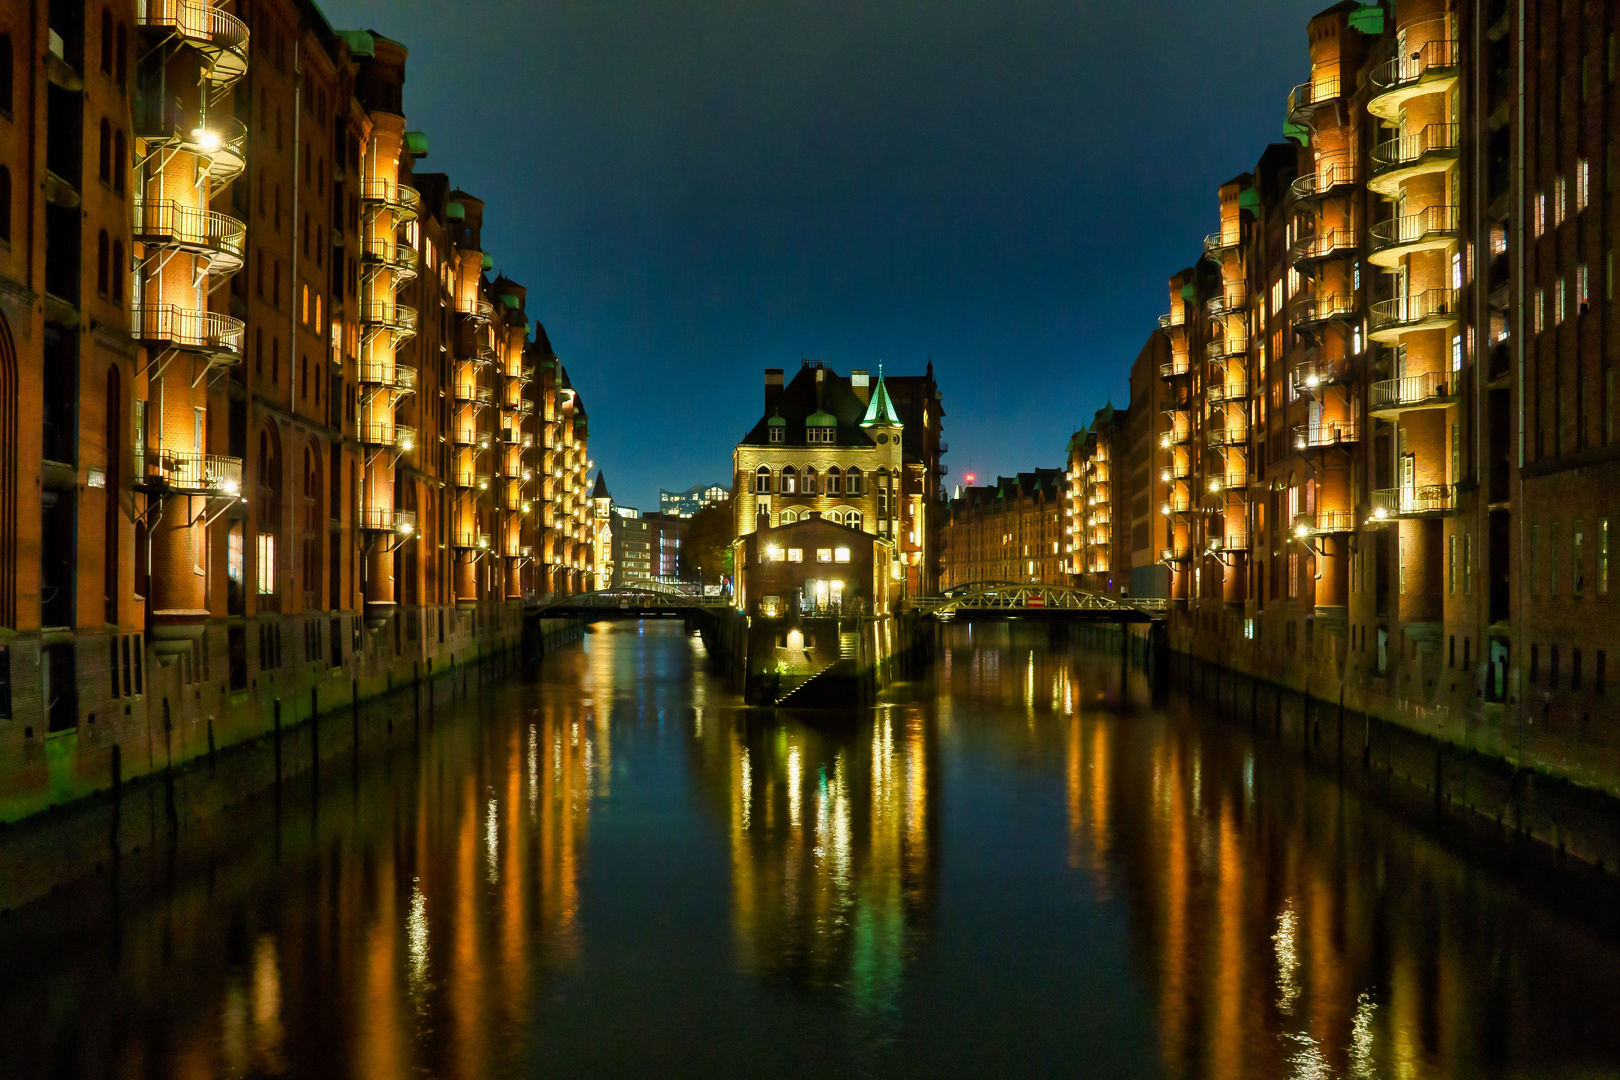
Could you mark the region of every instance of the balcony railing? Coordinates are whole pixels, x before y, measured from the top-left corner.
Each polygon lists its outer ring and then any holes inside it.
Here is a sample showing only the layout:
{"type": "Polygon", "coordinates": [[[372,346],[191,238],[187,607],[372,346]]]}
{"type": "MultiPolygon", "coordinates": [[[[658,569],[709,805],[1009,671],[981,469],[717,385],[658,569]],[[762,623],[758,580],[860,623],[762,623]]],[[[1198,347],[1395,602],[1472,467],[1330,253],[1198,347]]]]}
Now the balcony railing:
{"type": "Polygon", "coordinates": [[[1222,379],[1216,379],[1206,386],[1206,399],[1212,404],[1218,404],[1246,399],[1249,391],[1247,379],[1228,376],[1222,379]]]}
{"type": "Polygon", "coordinates": [[[1311,171],[1295,179],[1290,186],[1290,194],[1293,199],[1300,201],[1324,197],[1338,189],[1351,187],[1358,182],[1356,162],[1345,154],[1320,157],[1311,171]]]}
{"type": "Polygon", "coordinates": [[[1231,357],[1244,355],[1247,351],[1249,342],[1247,332],[1228,330],[1226,333],[1209,342],[1206,348],[1206,357],[1213,362],[1231,357]]]}
{"type": "MultiPolygon", "coordinates": [[[[1447,82],[1457,74],[1459,55],[1458,41],[1448,37],[1436,37],[1414,48],[1409,46],[1396,55],[1374,67],[1368,79],[1375,89],[1368,106],[1370,112],[1382,117],[1391,118],[1398,115],[1401,101],[1427,83],[1447,82]]],[[[1436,19],[1436,29],[1444,31],[1443,22],[1436,19]]],[[[1435,86],[1436,91],[1444,86],[1435,86]]]]}
{"type": "Polygon", "coordinates": [[[1414,408],[1426,405],[1443,405],[1455,398],[1457,390],[1450,374],[1436,372],[1375,382],[1371,385],[1369,395],[1369,408],[1375,411],[1414,408]]]}
{"type": "Polygon", "coordinates": [[[481,405],[489,405],[493,399],[493,392],[491,387],[458,383],[454,389],[454,397],[459,402],[481,405]]]}
{"type": "Polygon", "coordinates": [[[360,198],[365,202],[385,207],[393,214],[396,226],[418,216],[421,201],[419,192],[412,187],[383,177],[364,178],[360,184],[360,198]]]}
{"type": "Polygon", "coordinates": [[[358,318],[363,325],[382,327],[391,331],[398,337],[407,337],[416,334],[418,314],[415,308],[390,301],[370,301],[359,305],[358,318]]]}
{"type": "Polygon", "coordinates": [[[364,445],[383,447],[391,447],[402,452],[412,452],[416,445],[416,430],[412,427],[385,421],[362,421],[357,426],[358,439],[364,445]]]}
{"type": "Polygon", "coordinates": [[[1295,450],[1326,448],[1357,443],[1359,436],[1357,422],[1353,420],[1335,420],[1295,425],[1292,431],[1292,442],[1295,450]]]}
{"type": "Polygon", "coordinates": [[[177,97],[163,97],[154,93],[146,96],[133,113],[134,132],[154,146],[174,147],[203,159],[216,193],[245,169],[247,128],[243,122],[226,112],[216,111],[213,115],[203,116],[197,108],[187,106],[177,97]]]}
{"type": "Polygon", "coordinates": [[[1318,298],[1294,300],[1292,311],[1292,325],[1298,329],[1320,324],[1334,318],[1348,318],[1354,313],[1353,296],[1337,294],[1318,298]]]}
{"type": "Polygon", "coordinates": [[[412,535],[417,530],[417,514],[413,511],[402,510],[391,507],[360,507],[358,511],[358,523],[361,530],[397,533],[401,535],[412,535]]]}
{"type": "Polygon", "coordinates": [[[417,373],[416,369],[396,363],[362,363],[359,368],[359,382],[363,385],[372,385],[388,387],[403,393],[410,393],[415,391],[417,383],[417,373]]]}
{"type": "Polygon", "coordinates": [[[1457,317],[1457,296],[1455,290],[1448,288],[1434,288],[1406,297],[1400,297],[1376,303],[1370,308],[1369,332],[1376,338],[1381,333],[1393,335],[1426,325],[1440,325],[1455,322],[1457,317]]]}
{"type": "Polygon", "coordinates": [[[1172,359],[1162,364],[1160,369],[1161,377],[1166,379],[1190,374],[1191,368],[1190,360],[1185,353],[1173,354],[1172,359]]]}
{"type": "Polygon", "coordinates": [[[170,304],[137,305],[132,311],[132,335],[138,340],[209,353],[215,363],[237,363],[241,358],[245,329],[242,321],[227,315],[170,304]]]}
{"type": "Polygon", "coordinates": [[[144,452],[144,460],[137,460],[135,464],[144,486],[178,493],[230,497],[240,496],[242,488],[243,462],[240,458],[214,454],[183,452],[149,448],[144,452]]]}
{"type": "Polygon", "coordinates": [[[1243,314],[1247,303],[1247,288],[1242,282],[1225,285],[1222,291],[1206,300],[1206,312],[1213,319],[1243,314]]]}
{"type": "Polygon", "coordinates": [[[247,71],[249,31],[246,24],[236,17],[202,0],[147,0],[140,8],[138,20],[142,26],[168,29],[206,56],[205,75],[216,90],[230,85],[247,71]]]}
{"type": "Polygon", "coordinates": [[[1320,77],[1294,87],[1290,92],[1288,98],[1288,115],[1290,119],[1300,122],[1317,108],[1336,99],[1341,96],[1341,80],[1337,75],[1320,77]]]}
{"type": "Polygon", "coordinates": [[[1376,183],[1378,178],[1394,171],[1416,168],[1427,159],[1435,156],[1456,157],[1460,126],[1454,123],[1434,123],[1425,126],[1417,132],[1381,142],[1372,149],[1370,185],[1376,183]]]}
{"type": "Polygon", "coordinates": [[[494,310],[493,303],[480,297],[473,296],[456,299],[455,310],[460,314],[478,322],[488,322],[493,316],[494,310]]]}
{"type": "Polygon", "coordinates": [[[1395,256],[1409,249],[1438,246],[1455,240],[1459,231],[1460,209],[1454,206],[1430,206],[1416,213],[1395,217],[1372,226],[1369,232],[1371,256],[1385,253],[1389,256],[1395,256]]]}
{"type": "Polygon", "coordinates": [[[1338,227],[1325,230],[1316,234],[1302,237],[1295,241],[1289,252],[1289,262],[1296,266],[1335,257],[1353,257],[1358,243],[1357,229],[1348,227],[1338,227]]]}
{"type": "Polygon", "coordinates": [[[1250,546],[1248,533],[1244,530],[1228,528],[1221,536],[1210,536],[1207,541],[1209,550],[1215,552],[1247,552],[1250,546]]]}
{"type": "Polygon", "coordinates": [[[1178,545],[1161,549],[1160,562],[1182,562],[1188,560],[1192,554],[1189,547],[1185,545],[1178,545]]]}
{"type": "Polygon", "coordinates": [[[1314,394],[1320,387],[1334,383],[1343,378],[1345,374],[1345,364],[1341,361],[1317,360],[1302,361],[1293,368],[1292,381],[1296,392],[1302,394],[1314,394]]]}
{"type": "Polygon", "coordinates": [[[1299,538],[1305,538],[1316,535],[1327,535],[1353,532],[1356,526],[1354,512],[1347,509],[1319,509],[1313,513],[1309,512],[1296,515],[1293,522],[1294,535],[1299,538]]]}
{"type": "Polygon", "coordinates": [[[209,274],[230,273],[241,267],[245,257],[245,223],[230,216],[200,207],[183,204],[175,200],[154,200],[134,199],[132,206],[132,233],[135,239],[150,244],[176,248],[209,256],[209,274]]]}
{"type": "Polygon", "coordinates": [[[1455,487],[1449,484],[1429,484],[1404,488],[1377,489],[1371,493],[1372,520],[1377,521],[1398,518],[1447,513],[1455,509],[1455,487]]]}
{"type": "Polygon", "coordinates": [[[1248,439],[1247,421],[1233,423],[1229,420],[1216,419],[1206,432],[1208,445],[1213,448],[1245,445],[1248,439]]]}
{"type": "Polygon", "coordinates": [[[417,274],[419,259],[418,253],[409,245],[387,235],[374,235],[365,239],[362,250],[362,260],[372,265],[391,270],[400,281],[413,279],[417,274]]]}
{"type": "Polygon", "coordinates": [[[1165,314],[1161,314],[1158,318],[1159,329],[1167,330],[1171,328],[1184,325],[1185,316],[1183,311],[1177,309],[1165,314]]]}
{"type": "Polygon", "coordinates": [[[1223,226],[1221,230],[1206,236],[1204,245],[1207,256],[1219,261],[1225,251],[1239,246],[1241,242],[1241,229],[1234,223],[1229,226],[1223,226]]]}
{"type": "Polygon", "coordinates": [[[451,542],[453,547],[464,549],[480,549],[487,550],[490,546],[490,534],[478,532],[474,530],[459,529],[452,531],[451,542]]]}
{"type": "Polygon", "coordinates": [[[475,447],[479,449],[487,449],[490,444],[490,436],[486,433],[478,430],[474,427],[465,425],[458,425],[453,432],[453,440],[457,445],[465,447],[475,447]]]}
{"type": "Polygon", "coordinates": [[[532,400],[521,398],[510,400],[503,402],[503,410],[520,415],[527,415],[533,411],[534,404],[532,400]]]}

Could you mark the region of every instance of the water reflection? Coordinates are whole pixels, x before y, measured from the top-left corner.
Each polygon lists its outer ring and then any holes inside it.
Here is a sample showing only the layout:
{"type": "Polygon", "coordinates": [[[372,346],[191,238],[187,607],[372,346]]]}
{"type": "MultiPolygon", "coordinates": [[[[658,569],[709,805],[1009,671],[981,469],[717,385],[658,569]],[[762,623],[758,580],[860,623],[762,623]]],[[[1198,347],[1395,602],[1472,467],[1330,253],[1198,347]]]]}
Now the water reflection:
{"type": "Polygon", "coordinates": [[[1517,895],[1497,879],[1274,747],[1226,724],[1151,707],[1138,677],[1018,626],[955,628],[931,676],[862,718],[777,718],[743,710],[678,624],[619,624],[549,659],[537,678],[439,708],[437,722],[396,724],[395,742],[349,769],[323,769],[323,786],[257,800],[125,870],[114,893],[101,881],[0,921],[0,1073],[22,1077],[449,1077],[654,1071],[688,1075],[1029,1074],[1386,1078],[1615,1071],[1620,960],[1611,942],[1517,895]]]}

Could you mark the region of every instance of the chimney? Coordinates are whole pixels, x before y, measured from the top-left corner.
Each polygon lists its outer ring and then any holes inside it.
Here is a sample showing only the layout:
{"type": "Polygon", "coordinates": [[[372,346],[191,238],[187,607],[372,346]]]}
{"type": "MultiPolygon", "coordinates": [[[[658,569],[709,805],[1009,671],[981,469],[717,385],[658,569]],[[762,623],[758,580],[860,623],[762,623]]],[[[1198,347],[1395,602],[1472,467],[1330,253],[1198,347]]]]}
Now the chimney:
{"type": "Polygon", "coordinates": [[[850,378],[852,391],[861,402],[863,406],[869,404],[870,394],[870,382],[869,371],[862,369],[853,369],[850,378]]]}
{"type": "Polygon", "coordinates": [[[765,413],[767,417],[775,410],[783,389],[783,369],[765,369],[765,413]]]}

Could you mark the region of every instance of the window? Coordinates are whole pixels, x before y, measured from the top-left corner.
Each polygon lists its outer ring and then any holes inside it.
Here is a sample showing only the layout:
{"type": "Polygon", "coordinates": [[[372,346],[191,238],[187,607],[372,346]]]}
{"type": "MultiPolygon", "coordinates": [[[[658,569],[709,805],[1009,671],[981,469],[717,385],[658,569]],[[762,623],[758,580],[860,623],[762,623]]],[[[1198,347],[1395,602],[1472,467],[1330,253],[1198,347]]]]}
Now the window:
{"type": "Polygon", "coordinates": [[[1544,329],[1545,311],[1545,299],[1544,290],[1538,287],[1534,292],[1533,303],[1533,332],[1539,333],[1544,329]]]}
{"type": "Polygon", "coordinates": [[[1560,175],[1555,178],[1553,209],[1553,221],[1554,227],[1560,226],[1564,220],[1566,211],[1567,187],[1565,178],[1560,175]]]}
{"type": "Polygon", "coordinates": [[[1404,538],[1398,538],[1398,590],[1400,595],[1407,595],[1407,580],[1404,538]]]}
{"type": "Polygon", "coordinates": [[[1530,565],[1529,569],[1530,585],[1531,596],[1539,595],[1540,587],[1540,524],[1532,524],[1530,528],[1529,557],[1530,565]]]}
{"type": "Polygon", "coordinates": [[[1581,264],[1577,267],[1575,282],[1575,310],[1577,314],[1585,314],[1589,309],[1590,298],[1588,265],[1581,264]]]}
{"type": "Polygon", "coordinates": [[[816,551],[816,563],[831,563],[833,560],[833,553],[832,549],[824,548],[818,548],[816,551]]]}
{"type": "Polygon", "coordinates": [[[1562,276],[1555,280],[1553,325],[1561,325],[1565,315],[1566,282],[1562,276]]]}
{"type": "Polygon", "coordinates": [[[1607,519],[1599,519],[1597,530],[1597,579],[1598,591],[1600,595],[1608,593],[1609,524],[1607,519]]]}
{"type": "Polygon", "coordinates": [[[1533,214],[1533,232],[1535,237],[1540,237],[1545,233],[1546,215],[1546,198],[1545,193],[1538,192],[1534,197],[1533,214]]]}
{"type": "MultiPolygon", "coordinates": [[[[1463,538],[1463,570],[1464,596],[1472,596],[1472,563],[1471,534],[1465,534],[1463,538]]],[[[1403,589],[1404,593],[1404,560],[1403,562],[1403,589]]]]}
{"type": "Polygon", "coordinates": [[[1454,535],[1449,538],[1448,545],[1448,593],[1455,595],[1457,585],[1457,537],[1454,535]]]}
{"type": "Polygon", "coordinates": [[[851,467],[845,474],[845,481],[846,494],[853,497],[863,494],[863,473],[858,467],[851,467]]]}
{"type": "Polygon", "coordinates": [[[127,32],[124,23],[119,23],[116,28],[115,39],[115,81],[121,89],[126,87],[127,79],[127,32]]]}
{"type": "Polygon", "coordinates": [[[1581,520],[1577,519],[1573,522],[1571,536],[1571,583],[1573,595],[1582,595],[1584,588],[1584,533],[1581,520]]]}
{"type": "Polygon", "coordinates": [[[268,533],[260,533],[257,537],[257,590],[260,595],[273,595],[275,590],[275,537],[268,533]]]}
{"type": "Polygon", "coordinates": [[[829,468],[825,480],[825,493],[830,496],[838,496],[841,492],[841,471],[835,466],[829,468]]]}
{"type": "Polygon", "coordinates": [[[846,563],[850,562],[850,549],[847,547],[839,547],[834,550],[834,561],[838,563],[846,563]]]}
{"type": "Polygon", "coordinates": [[[851,510],[846,512],[844,520],[844,524],[848,527],[858,530],[862,528],[863,521],[863,517],[860,512],[851,510]]]}
{"type": "Polygon", "coordinates": [[[803,563],[803,548],[789,548],[786,553],[788,562],[793,563],[803,563]]]}
{"type": "Polygon", "coordinates": [[[1584,210],[1589,202],[1589,178],[1590,168],[1588,160],[1580,159],[1577,163],[1575,173],[1575,198],[1576,202],[1575,209],[1577,213],[1584,210]]]}
{"type": "Polygon", "coordinates": [[[816,494],[817,490],[817,473],[814,467],[806,467],[802,480],[802,492],[805,494],[816,494]]]}
{"type": "Polygon", "coordinates": [[[785,438],[785,429],[783,425],[778,424],[774,424],[769,426],[769,441],[774,444],[780,444],[784,442],[785,438]]]}
{"type": "Polygon", "coordinates": [[[1558,538],[1559,524],[1555,522],[1550,525],[1549,534],[1549,575],[1550,595],[1556,596],[1558,592],[1558,556],[1559,542],[1558,538]]]}
{"type": "Polygon", "coordinates": [[[783,467],[781,474],[781,484],[780,489],[782,493],[787,494],[797,493],[797,472],[793,466],[788,465],[783,467]]]}

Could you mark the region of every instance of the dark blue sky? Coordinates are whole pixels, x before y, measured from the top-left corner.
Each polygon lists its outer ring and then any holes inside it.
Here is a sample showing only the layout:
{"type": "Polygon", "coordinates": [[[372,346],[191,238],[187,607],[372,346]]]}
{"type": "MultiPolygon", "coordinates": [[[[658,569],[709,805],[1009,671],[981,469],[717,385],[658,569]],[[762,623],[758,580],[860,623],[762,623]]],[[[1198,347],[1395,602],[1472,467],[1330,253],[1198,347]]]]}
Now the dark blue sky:
{"type": "Polygon", "coordinates": [[[1166,277],[1192,261],[1217,218],[1217,184],[1252,167],[1266,143],[1280,139],[1286,90],[1309,75],[1305,21],[1328,0],[1068,0],[1064,2],[576,2],[329,0],[321,5],[337,28],[372,28],[410,47],[405,103],[409,126],[429,133],[431,167],[487,201],[485,240],[499,270],[529,286],[529,311],[542,320],[591,411],[591,453],[620,503],[654,507],[658,490],[729,478],[731,445],[759,416],[764,367],[794,368],[801,354],[850,367],[918,373],[931,356],[943,389],[952,484],[970,469],[982,476],[1060,464],[1067,436],[1109,398],[1125,404],[1128,368],[1167,302],[1166,277]]]}

